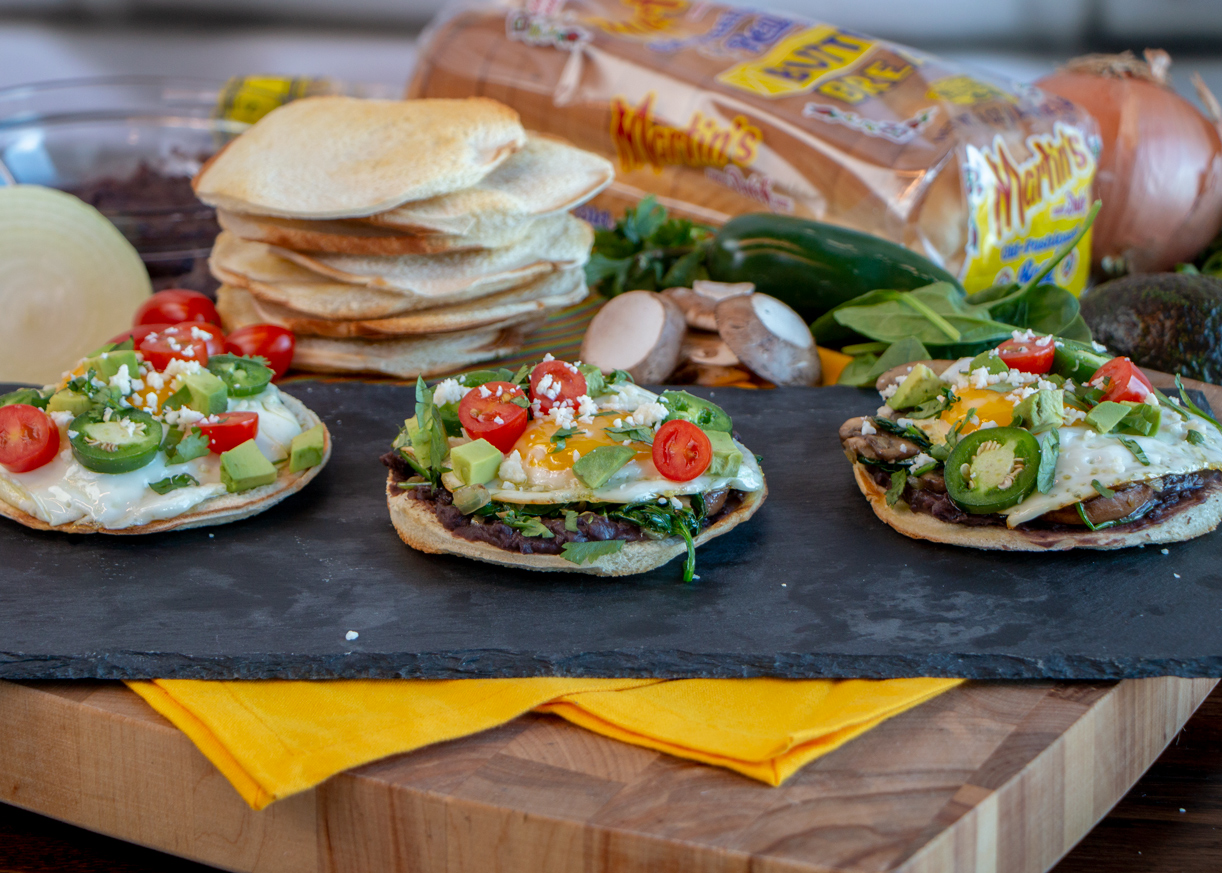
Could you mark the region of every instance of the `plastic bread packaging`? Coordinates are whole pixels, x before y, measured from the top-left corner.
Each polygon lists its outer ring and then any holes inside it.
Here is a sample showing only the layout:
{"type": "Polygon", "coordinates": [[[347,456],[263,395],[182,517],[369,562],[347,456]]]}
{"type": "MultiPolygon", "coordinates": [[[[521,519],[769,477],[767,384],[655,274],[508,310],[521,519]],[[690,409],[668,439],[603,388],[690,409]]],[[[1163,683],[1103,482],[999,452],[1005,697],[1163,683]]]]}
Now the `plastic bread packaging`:
{"type": "MultiPolygon", "coordinates": [[[[517,109],[526,128],[559,136],[616,162],[617,180],[581,213],[596,225],[608,226],[630,205],[651,192],[673,212],[716,225],[740,213],[766,211],[803,216],[872,233],[904,244],[959,276],[968,290],[1029,278],[1068,240],[1090,206],[1099,142],[1096,124],[1079,106],[1031,87],[995,80],[909,48],[831,25],[792,17],[687,0],[506,0],[448,8],[426,33],[408,97],[489,96],[517,109]]],[[[1057,269],[1052,279],[1077,294],[1086,284],[1090,264],[1089,233],[1057,269]]]]}

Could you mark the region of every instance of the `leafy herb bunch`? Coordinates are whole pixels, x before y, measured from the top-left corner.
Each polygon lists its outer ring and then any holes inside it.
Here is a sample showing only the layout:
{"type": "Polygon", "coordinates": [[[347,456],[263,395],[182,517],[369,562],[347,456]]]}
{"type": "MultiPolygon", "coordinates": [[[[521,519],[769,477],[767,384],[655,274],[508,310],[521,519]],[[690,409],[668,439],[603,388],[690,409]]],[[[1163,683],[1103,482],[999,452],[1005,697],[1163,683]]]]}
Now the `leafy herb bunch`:
{"type": "Polygon", "coordinates": [[[709,278],[705,263],[708,245],[715,229],[682,218],[668,217],[666,209],[651,195],[629,210],[613,229],[596,231],[594,251],[585,268],[587,285],[608,298],[634,289],[661,290],[671,287],[690,287],[693,280],[709,278]]]}

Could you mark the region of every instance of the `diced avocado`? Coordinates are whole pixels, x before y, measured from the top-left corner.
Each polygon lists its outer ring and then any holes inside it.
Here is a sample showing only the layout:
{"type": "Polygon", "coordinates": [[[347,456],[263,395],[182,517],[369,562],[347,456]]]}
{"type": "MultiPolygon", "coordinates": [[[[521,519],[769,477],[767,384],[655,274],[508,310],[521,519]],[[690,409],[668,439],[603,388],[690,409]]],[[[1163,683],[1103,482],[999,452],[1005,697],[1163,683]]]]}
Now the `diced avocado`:
{"type": "Polygon", "coordinates": [[[99,378],[104,381],[108,381],[119,372],[120,367],[124,365],[128,366],[128,374],[134,379],[137,375],[139,363],[133,350],[114,350],[112,351],[104,351],[86,360],[84,365],[87,373],[89,369],[95,370],[99,378]]]}
{"type": "Polygon", "coordinates": [[[92,404],[89,397],[80,393],[64,389],[53,394],[47,403],[47,412],[69,412],[75,416],[79,416],[88,410],[92,404]]]}
{"type": "Polygon", "coordinates": [[[1056,389],[1040,389],[1017,405],[1014,410],[1010,427],[1021,427],[1036,435],[1061,427],[1064,421],[1063,391],[1056,389]]]}
{"type": "Polygon", "coordinates": [[[892,409],[901,410],[914,408],[938,396],[947,386],[928,366],[918,363],[900,384],[895,393],[886,402],[892,409]]]}
{"type": "Polygon", "coordinates": [[[1111,433],[1132,410],[1127,404],[1108,401],[1103,401],[1088,412],[1085,419],[1086,423],[1102,434],[1111,433]]]}
{"type": "Polygon", "coordinates": [[[451,468],[458,475],[465,485],[481,485],[495,477],[503,458],[503,454],[485,439],[479,439],[456,447],[451,450],[451,468]]]}
{"type": "Polygon", "coordinates": [[[469,515],[491,502],[491,493],[482,485],[466,485],[455,490],[452,494],[453,505],[464,515],[469,515]]]}
{"type": "Polygon", "coordinates": [[[220,455],[221,479],[228,492],[234,493],[248,490],[275,482],[277,477],[277,469],[259,450],[254,440],[251,439],[220,455]]]}
{"type": "Polygon", "coordinates": [[[184,387],[190,395],[184,405],[205,415],[216,415],[226,412],[228,405],[228,390],[224,381],[210,371],[202,370],[199,372],[190,374],[184,377],[184,387]]]}
{"type": "MultiPolygon", "coordinates": [[[[18,404],[30,405],[39,408],[47,408],[48,400],[38,389],[30,388],[22,388],[0,396],[0,407],[18,404]]],[[[86,409],[88,404],[87,400],[86,409]]]]}
{"type": "Polygon", "coordinates": [[[717,431],[706,432],[711,444],[713,455],[705,474],[714,477],[732,477],[736,475],[741,465],[743,458],[742,452],[735,444],[730,434],[717,431]]]}
{"type": "Polygon", "coordinates": [[[1150,436],[1157,432],[1161,424],[1161,407],[1155,404],[1124,402],[1124,404],[1130,408],[1130,412],[1122,419],[1118,427],[1119,432],[1145,436],[1150,436]]]}
{"type": "Polygon", "coordinates": [[[1090,344],[1058,338],[1055,342],[1055,348],[1052,372],[1081,385],[1085,385],[1099,368],[1113,357],[1105,352],[1101,353],[1097,351],[1090,344]]]}
{"type": "Polygon", "coordinates": [[[323,425],[319,424],[295,436],[290,443],[290,455],[289,468],[290,472],[296,472],[316,466],[321,463],[325,445],[323,425]]]}
{"type": "Polygon", "coordinates": [[[989,374],[995,374],[999,375],[1008,373],[1010,368],[1001,358],[996,349],[990,349],[974,357],[968,367],[968,373],[973,372],[983,366],[989,374]]]}
{"type": "Polygon", "coordinates": [[[600,446],[593,449],[573,464],[573,473],[586,485],[593,490],[601,487],[636,454],[636,450],[628,446],[600,446]]]}

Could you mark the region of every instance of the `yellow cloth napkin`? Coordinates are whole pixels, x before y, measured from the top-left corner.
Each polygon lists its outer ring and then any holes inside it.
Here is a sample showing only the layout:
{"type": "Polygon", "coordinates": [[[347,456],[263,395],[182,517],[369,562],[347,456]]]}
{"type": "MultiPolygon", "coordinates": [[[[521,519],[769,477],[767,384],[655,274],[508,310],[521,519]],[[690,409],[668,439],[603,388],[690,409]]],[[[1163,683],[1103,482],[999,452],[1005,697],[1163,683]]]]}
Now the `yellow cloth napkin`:
{"type": "Polygon", "coordinates": [[[254,809],[313,786],[342,771],[377,759],[492,728],[531,710],[552,713],[605,736],[736,771],[776,786],[806,764],[876,725],[962,682],[954,679],[828,680],[731,679],[721,680],[576,679],[544,677],[523,679],[283,681],[231,681],[161,680],[128,683],[129,687],[189,736],[254,809]]]}

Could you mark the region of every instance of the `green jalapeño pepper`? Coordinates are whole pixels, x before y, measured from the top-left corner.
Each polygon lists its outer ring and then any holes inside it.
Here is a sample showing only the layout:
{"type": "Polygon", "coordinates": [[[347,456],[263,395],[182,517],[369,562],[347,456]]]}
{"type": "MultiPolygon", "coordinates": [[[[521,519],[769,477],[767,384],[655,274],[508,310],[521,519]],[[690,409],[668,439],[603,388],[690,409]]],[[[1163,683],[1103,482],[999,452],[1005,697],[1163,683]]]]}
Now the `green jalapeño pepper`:
{"type": "Polygon", "coordinates": [[[270,382],[274,375],[273,370],[254,358],[225,354],[208,357],[207,369],[224,381],[231,395],[237,397],[252,396],[261,393],[270,382]]]}
{"type": "Polygon", "coordinates": [[[1035,489],[1038,478],[1041,450],[1036,438],[1026,430],[1011,426],[978,430],[962,438],[951,452],[945,463],[944,478],[948,495],[964,511],[974,514],[996,513],[1017,505],[1035,489]]]}
{"type": "Polygon", "coordinates": [[[920,255],[896,243],[869,234],[801,218],[763,213],[749,213],[732,218],[715,234],[707,260],[709,278],[726,283],[753,282],[757,290],[786,302],[809,322],[834,307],[875,289],[907,291],[941,281],[961,287],[955,277],[920,255]]]}
{"type": "Polygon", "coordinates": [[[130,472],[144,466],[153,460],[160,448],[163,435],[163,425],[146,412],[130,408],[120,409],[105,408],[92,410],[75,418],[69,427],[72,450],[75,457],[85,468],[101,473],[116,474],[130,472]]]}

